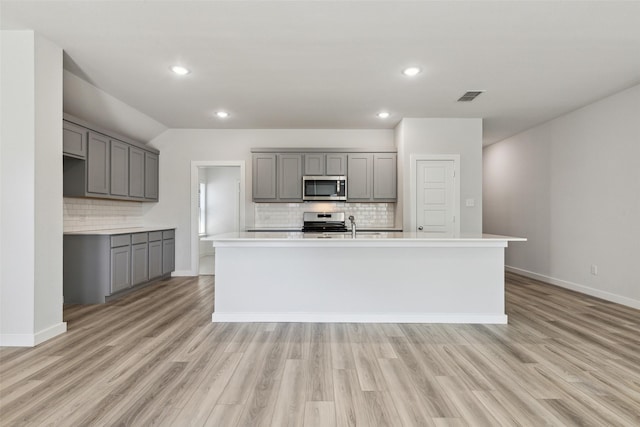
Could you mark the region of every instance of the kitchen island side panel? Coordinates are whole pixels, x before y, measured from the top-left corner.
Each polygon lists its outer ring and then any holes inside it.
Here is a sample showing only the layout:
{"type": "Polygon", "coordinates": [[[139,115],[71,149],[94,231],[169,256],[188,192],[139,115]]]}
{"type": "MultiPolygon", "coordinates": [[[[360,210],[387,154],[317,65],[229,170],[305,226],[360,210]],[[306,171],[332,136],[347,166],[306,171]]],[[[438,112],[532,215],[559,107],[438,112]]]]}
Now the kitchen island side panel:
{"type": "Polygon", "coordinates": [[[396,322],[443,323],[506,323],[504,303],[504,247],[227,247],[216,247],[216,295],[213,321],[247,321],[396,322]]]}

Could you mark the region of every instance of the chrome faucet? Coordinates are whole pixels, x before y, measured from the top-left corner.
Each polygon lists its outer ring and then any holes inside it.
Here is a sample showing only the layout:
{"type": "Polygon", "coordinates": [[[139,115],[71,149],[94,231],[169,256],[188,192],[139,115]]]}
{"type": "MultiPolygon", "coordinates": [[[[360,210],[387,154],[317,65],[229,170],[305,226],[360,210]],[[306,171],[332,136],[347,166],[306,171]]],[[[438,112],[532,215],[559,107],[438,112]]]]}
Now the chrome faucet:
{"type": "Polygon", "coordinates": [[[350,220],[351,226],[351,230],[352,238],[356,238],[356,226],[355,219],[353,215],[351,215],[347,218],[350,220]]]}

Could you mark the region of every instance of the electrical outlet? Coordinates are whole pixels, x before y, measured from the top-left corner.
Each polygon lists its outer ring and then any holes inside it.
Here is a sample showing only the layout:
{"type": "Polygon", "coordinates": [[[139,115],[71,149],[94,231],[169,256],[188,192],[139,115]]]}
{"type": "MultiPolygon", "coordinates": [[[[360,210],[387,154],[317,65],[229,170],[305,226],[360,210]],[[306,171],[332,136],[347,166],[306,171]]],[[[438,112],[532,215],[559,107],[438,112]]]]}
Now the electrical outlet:
{"type": "Polygon", "coordinates": [[[591,267],[591,274],[595,276],[599,275],[598,274],[598,266],[594,264],[592,264],[591,267]]]}

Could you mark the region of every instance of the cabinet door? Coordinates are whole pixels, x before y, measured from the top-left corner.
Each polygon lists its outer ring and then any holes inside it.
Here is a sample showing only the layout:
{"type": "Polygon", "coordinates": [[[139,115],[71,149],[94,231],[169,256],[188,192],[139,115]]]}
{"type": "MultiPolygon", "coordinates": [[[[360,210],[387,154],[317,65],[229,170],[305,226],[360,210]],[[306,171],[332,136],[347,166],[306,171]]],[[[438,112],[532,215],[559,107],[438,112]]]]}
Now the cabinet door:
{"type": "Polygon", "coordinates": [[[149,241],[149,254],[148,252],[149,259],[149,280],[162,276],[163,253],[162,255],[163,244],[161,240],[156,241],[149,241]]]}
{"type": "Polygon", "coordinates": [[[132,245],[131,250],[131,284],[136,285],[140,283],[145,282],[149,279],[148,266],[148,243],[143,243],[132,245]]]}
{"type": "Polygon", "coordinates": [[[395,153],[377,153],[373,155],[373,171],[374,175],[373,184],[373,196],[374,200],[380,200],[395,201],[397,196],[396,192],[397,170],[397,157],[395,153]]]}
{"type": "Polygon", "coordinates": [[[175,239],[167,239],[162,241],[162,274],[168,274],[175,270],[175,239]]]}
{"type": "Polygon", "coordinates": [[[332,154],[326,154],[326,175],[333,176],[337,175],[341,176],[345,176],[347,171],[347,154],[332,154]]]}
{"type": "Polygon", "coordinates": [[[348,169],[347,196],[347,200],[364,201],[372,200],[372,189],[373,173],[372,169],[373,158],[373,154],[369,153],[361,154],[348,154],[348,169]]]}
{"type": "Polygon", "coordinates": [[[63,120],[63,154],[84,159],[87,153],[86,149],[87,145],[87,138],[88,130],[85,128],[63,120]]]}
{"type": "Polygon", "coordinates": [[[92,132],[89,132],[87,152],[87,162],[86,166],[87,180],[87,193],[109,194],[109,176],[110,172],[109,161],[109,138],[103,135],[92,132]]]}
{"type": "Polygon", "coordinates": [[[129,147],[129,183],[128,196],[133,197],[144,198],[144,180],[145,170],[144,166],[145,160],[145,151],[134,147],[129,147]]]}
{"type": "Polygon", "coordinates": [[[313,153],[314,154],[304,154],[304,175],[325,175],[325,155],[313,153]]]}
{"type": "Polygon", "coordinates": [[[283,201],[302,201],[302,154],[277,154],[278,200],[283,201]]]}
{"type": "Polygon", "coordinates": [[[267,153],[258,153],[253,155],[252,176],[252,194],[254,200],[276,200],[276,155],[267,153]]]}
{"type": "Polygon", "coordinates": [[[158,181],[159,175],[158,155],[149,152],[145,152],[145,180],[144,187],[145,189],[144,194],[145,198],[149,199],[158,200],[158,181]]]}
{"type": "Polygon", "coordinates": [[[130,246],[111,248],[111,292],[114,293],[121,290],[129,288],[131,283],[130,278],[130,261],[131,257],[130,246]]]}
{"type": "Polygon", "coordinates": [[[128,196],[129,178],[129,145],[123,142],[115,140],[110,140],[110,194],[121,196],[128,196]]]}

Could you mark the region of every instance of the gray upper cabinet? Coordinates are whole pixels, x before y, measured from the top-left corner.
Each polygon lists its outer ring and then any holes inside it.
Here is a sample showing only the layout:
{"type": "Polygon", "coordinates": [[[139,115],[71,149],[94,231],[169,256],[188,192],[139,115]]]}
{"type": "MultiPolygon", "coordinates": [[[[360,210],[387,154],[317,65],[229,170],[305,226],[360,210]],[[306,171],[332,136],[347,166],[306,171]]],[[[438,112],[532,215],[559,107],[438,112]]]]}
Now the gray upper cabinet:
{"type": "Polygon", "coordinates": [[[347,167],[347,154],[335,153],[326,154],[322,153],[306,153],[304,156],[304,175],[316,175],[339,176],[346,175],[347,167]]]}
{"type": "Polygon", "coordinates": [[[123,142],[115,140],[110,140],[110,195],[129,196],[129,145],[123,142]]]}
{"type": "Polygon", "coordinates": [[[304,155],[304,175],[325,175],[325,155],[320,153],[308,153],[304,155]]]}
{"type": "Polygon", "coordinates": [[[347,184],[348,193],[347,197],[348,201],[361,202],[395,202],[397,199],[397,157],[396,153],[359,153],[357,154],[349,154],[348,159],[348,179],[347,184]]]}
{"type": "Polygon", "coordinates": [[[302,154],[277,154],[277,161],[278,192],[277,197],[279,201],[302,201],[302,154]]]}
{"type": "Polygon", "coordinates": [[[347,192],[347,201],[370,201],[373,193],[372,189],[373,177],[373,154],[369,153],[348,154],[348,169],[347,192]]]}
{"type": "Polygon", "coordinates": [[[109,149],[110,145],[108,137],[94,132],[89,132],[88,140],[87,159],[87,186],[86,190],[88,193],[109,194],[110,156],[109,149]]]}
{"type": "Polygon", "coordinates": [[[326,170],[325,168],[326,175],[333,176],[343,176],[347,174],[347,154],[332,153],[325,155],[326,161],[326,170]]]}
{"type": "Polygon", "coordinates": [[[131,197],[140,198],[144,198],[145,170],[145,152],[141,149],[133,147],[129,147],[129,184],[128,195],[131,197]]]}
{"type": "Polygon", "coordinates": [[[157,201],[158,200],[159,186],[159,158],[157,154],[145,152],[145,173],[144,194],[145,198],[157,201]]]}
{"type": "Polygon", "coordinates": [[[252,185],[253,191],[252,195],[254,200],[261,201],[275,201],[277,196],[276,185],[276,155],[268,153],[257,153],[253,155],[252,168],[252,185]]]}
{"type": "Polygon", "coordinates": [[[86,197],[122,200],[157,201],[159,192],[159,152],[151,147],[145,148],[144,144],[124,137],[105,133],[97,127],[91,128],[89,124],[82,125],[83,121],[65,114],[63,122],[63,197],[86,197]]]}
{"type": "Polygon", "coordinates": [[[87,141],[88,129],[69,122],[63,121],[63,154],[69,156],[85,159],[87,152],[87,141]]]}
{"type": "Polygon", "coordinates": [[[394,153],[375,153],[373,156],[373,199],[376,201],[396,201],[397,197],[397,155],[394,153]]]}

